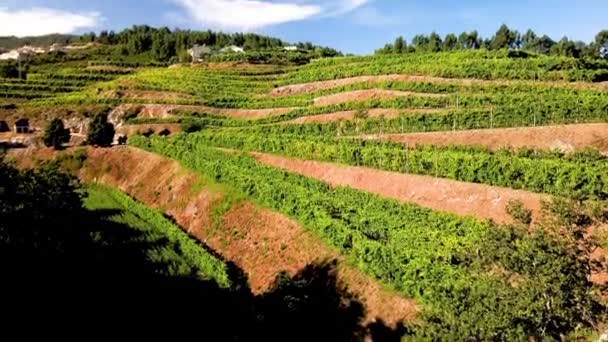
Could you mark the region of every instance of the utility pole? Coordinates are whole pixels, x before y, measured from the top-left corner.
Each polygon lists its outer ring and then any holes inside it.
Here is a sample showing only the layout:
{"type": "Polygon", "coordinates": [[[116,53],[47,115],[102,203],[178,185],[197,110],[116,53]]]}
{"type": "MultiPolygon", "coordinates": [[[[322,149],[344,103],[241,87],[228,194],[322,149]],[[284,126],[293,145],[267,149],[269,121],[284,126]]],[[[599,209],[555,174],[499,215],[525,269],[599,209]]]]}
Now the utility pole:
{"type": "Polygon", "coordinates": [[[18,52],[17,56],[18,68],[18,77],[21,81],[22,77],[21,62],[20,56],[20,53],[18,52]]]}

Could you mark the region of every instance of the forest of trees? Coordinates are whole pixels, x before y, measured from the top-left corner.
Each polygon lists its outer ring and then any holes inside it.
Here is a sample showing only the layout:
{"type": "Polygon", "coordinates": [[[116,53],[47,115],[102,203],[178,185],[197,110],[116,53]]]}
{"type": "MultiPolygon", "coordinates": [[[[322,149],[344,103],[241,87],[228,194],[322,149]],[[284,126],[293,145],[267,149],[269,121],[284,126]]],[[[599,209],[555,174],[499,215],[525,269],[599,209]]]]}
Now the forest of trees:
{"type": "Polygon", "coordinates": [[[608,58],[608,30],[601,31],[596,36],[594,42],[589,44],[579,41],[574,41],[564,37],[557,42],[547,35],[538,36],[531,28],[524,33],[514,30],[503,24],[492,38],[482,38],[477,31],[464,32],[459,35],[451,33],[443,37],[434,32],[429,35],[417,35],[412,38],[410,44],[401,36],[395,39],[394,44],[387,44],[382,48],[377,50],[375,54],[384,54],[418,52],[430,52],[449,51],[459,49],[479,49],[483,48],[491,50],[508,49],[518,49],[538,53],[579,58],[583,57],[594,58],[608,58]]]}
{"type": "MultiPolygon", "coordinates": [[[[250,33],[235,33],[231,34],[211,31],[196,31],[164,28],[155,28],[145,25],[131,27],[117,33],[113,31],[102,31],[98,34],[93,32],[78,36],[60,35],[49,35],[45,36],[20,38],[12,37],[0,37],[0,48],[13,48],[25,45],[33,45],[48,46],[54,43],[69,44],[76,44],[97,43],[116,48],[119,55],[130,56],[145,54],[158,61],[165,61],[182,56],[194,45],[206,45],[218,50],[226,46],[234,45],[242,47],[247,51],[255,51],[275,49],[281,48],[290,44],[276,38],[250,33]]],[[[299,49],[309,52],[313,52],[320,57],[327,57],[341,55],[338,51],[332,48],[316,46],[308,41],[295,44],[299,49]]]]}

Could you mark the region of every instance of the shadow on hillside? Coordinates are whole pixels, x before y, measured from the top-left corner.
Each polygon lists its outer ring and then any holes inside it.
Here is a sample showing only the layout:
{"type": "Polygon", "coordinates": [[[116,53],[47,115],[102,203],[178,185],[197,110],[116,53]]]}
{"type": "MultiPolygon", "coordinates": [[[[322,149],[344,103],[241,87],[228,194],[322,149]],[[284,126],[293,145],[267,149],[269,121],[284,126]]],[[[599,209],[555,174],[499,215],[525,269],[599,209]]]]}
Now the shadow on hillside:
{"type": "Polygon", "coordinates": [[[57,222],[49,222],[45,230],[60,232],[49,235],[43,230],[16,223],[22,231],[33,231],[35,238],[22,234],[12,241],[7,240],[5,230],[0,251],[0,265],[5,293],[10,294],[3,304],[4,313],[11,313],[11,322],[43,322],[52,326],[54,331],[78,329],[86,332],[105,334],[135,332],[141,336],[162,333],[197,335],[206,341],[362,341],[366,335],[377,341],[399,340],[403,332],[390,329],[380,321],[366,327],[363,323],[366,308],[337,280],[335,261],[309,265],[293,276],[279,273],[273,286],[263,295],[253,295],[247,284],[247,277],[236,265],[229,263],[230,288],[222,288],[214,281],[201,279],[194,274],[175,276],[168,274],[183,266],[170,261],[151,261],[146,252],[168,248],[179,254],[180,250],[164,239],[159,239],[152,242],[143,234],[107,218],[121,213],[112,209],[78,214],[57,222]]]}

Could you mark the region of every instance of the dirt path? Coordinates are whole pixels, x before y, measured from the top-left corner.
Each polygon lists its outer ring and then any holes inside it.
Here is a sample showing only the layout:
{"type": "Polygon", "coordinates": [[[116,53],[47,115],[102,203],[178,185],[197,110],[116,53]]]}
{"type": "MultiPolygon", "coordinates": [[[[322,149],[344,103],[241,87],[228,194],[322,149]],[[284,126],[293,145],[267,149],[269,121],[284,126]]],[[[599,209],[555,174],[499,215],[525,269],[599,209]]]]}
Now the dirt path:
{"type": "Polygon", "coordinates": [[[286,96],[324,90],[361,83],[378,83],[390,81],[415,82],[423,82],[443,84],[451,84],[463,86],[480,85],[500,85],[511,84],[548,85],[588,89],[597,89],[604,90],[608,89],[608,82],[590,83],[579,82],[541,81],[498,80],[488,80],[472,79],[450,78],[415,75],[407,75],[392,74],[388,75],[368,76],[362,76],[306,83],[290,85],[276,88],[269,94],[272,96],[286,96]]]}
{"type": "Polygon", "coordinates": [[[262,163],[321,180],[335,186],[345,186],[405,202],[417,204],[421,206],[441,211],[449,212],[460,215],[474,216],[483,219],[491,219],[499,223],[512,222],[511,218],[506,212],[505,208],[510,200],[521,200],[526,208],[531,209],[533,213],[533,218],[538,219],[541,212],[541,200],[547,196],[534,193],[484,185],[423,176],[396,173],[361,167],[353,167],[321,162],[296,160],[262,153],[253,153],[254,157],[262,163]]]}
{"type": "MultiPolygon", "coordinates": [[[[322,123],[344,120],[354,120],[357,111],[344,111],[333,113],[316,115],[306,116],[283,122],[281,123],[288,124],[322,123]]],[[[414,114],[419,113],[440,113],[444,111],[443,109],[430,108],[396,109],[391,109],[375,108],[373,109],[366,110],[367,118],[373,118],[384,117],[388,119],[397,117],[402,113],[410,113],[414,114]]]]}
{"type": "Polygon", "coordinates": [[[166,130],[171,134],[183,131],[180,124],[138,124],[136,125],[124,125],[116,128],[116,133],[125,135],[129,136],[137,134],[142,134],[151,131],[155,134],[157,134],[166,130]]]}
{"type": "Polygon", "coordinates": [[[519,128],[489,129],[448,132],[438,132],[378,135],[364,135],[359,137],[364,139],[377,140],[389,140],[395,142],[412,145],[422,144],[443,145],[476,145],[496,149],[507,147],[516,148],[557,149],[564,152],[570,152],[574,150],[589,147],[597,149],[603,153],[608,153],[608,123],[598,124],[579,124],[537,127],[519,128]]]}
{"type": "MultiPolygon", "coordinates": [[[[175,117],[174,111],[190,111],[210,114],[212,115],[225,116],[239,119],[252,120],[260,119],[284,114],[295,109],[296,108],[281,108],[259,109],[240,109],[218,108],[205,106],[187,105],[150,104],[139,105],[140,110],[138,117],[145,118],[168,118],[175,117]]],[[[137,105],[121,105],[127,107],[136,107],[137,105]]]]}
{"type": "Polygon", "coordinates": [[[446,94],[421,93],[405,91],[388,90],[378,89],[369,89],[367,90],[361,90],[351,91],[319,97],[314,99],[314,106],[326,106],[339,104],[358,101],[378,100],[385,99],[391,99],[403,97],[428,97],[437,98],[446,97],[446,94]]]}
{"type": "MultiPolygon", "coordinates": [[[[141,202],[149,206],[161,209],[173,217],[180,226],[244,270],[248,277],[252,291],[257,294],[264,292],[273,282],[278,272],[285,270],[292,275],[311,262],[339,258],[338,254],[290,219],[269,210],[257,207],[246,201],[233,206],[221,216],[221,221],[213,220],[214,205],[223,198],[222,190],[214,186],[205,185],[201,177],[183,168],[175,161],[136,149],[122,147],[109,149],[89,149],[87,165],[81,176],[85,180],[99,182],[120,188],[141,202]]],[[[367,322],[380,318],[391,326],[404,319],[413,320],[417,312],[414,302],[382,288],[377,282],[359,273],[340,260],[339,278],[358,296],[367,308],[367,322]]]]}
{"type": "Polygon", "coordinates": [[[152,101],[164,100],[168,101],[185,100],[191,100],[195,98],[192,95],[185,93],[166,91],[137,90],[111,90],[100,93],[101,97],[108,98],[131,99],[143,100],[152,101]]]}

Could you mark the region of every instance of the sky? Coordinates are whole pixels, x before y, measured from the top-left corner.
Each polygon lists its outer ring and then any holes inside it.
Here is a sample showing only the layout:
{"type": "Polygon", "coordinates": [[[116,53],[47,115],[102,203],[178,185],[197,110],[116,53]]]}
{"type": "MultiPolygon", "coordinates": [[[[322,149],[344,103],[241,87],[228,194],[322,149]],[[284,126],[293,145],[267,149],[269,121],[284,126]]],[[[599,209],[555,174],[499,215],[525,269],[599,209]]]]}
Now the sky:
{"type": "Polygon", "coordinates": [[[277,37],[289,42],[310,41],[315,44],[334,47],[346,53],[367,54],[402,35],[409,41],[415,34],[436,32],[442,35],[477,29],[483,37],[491,37],[502,23],[521,31],[531,28],[539,34],[546,34],[556,40],[564,36],[587,42],[592,41],[596,33],[608,27],[608,0],[505,0],[501,1],[479,0],[228,0],[0,0],[0,36],[27,36],[51,33],[80,33],[92,31],[111,30],[119,31],[133,25],[146,24],[150,26],[189,29],[212,29],[227,32],[253,32],[277,37]]]}

